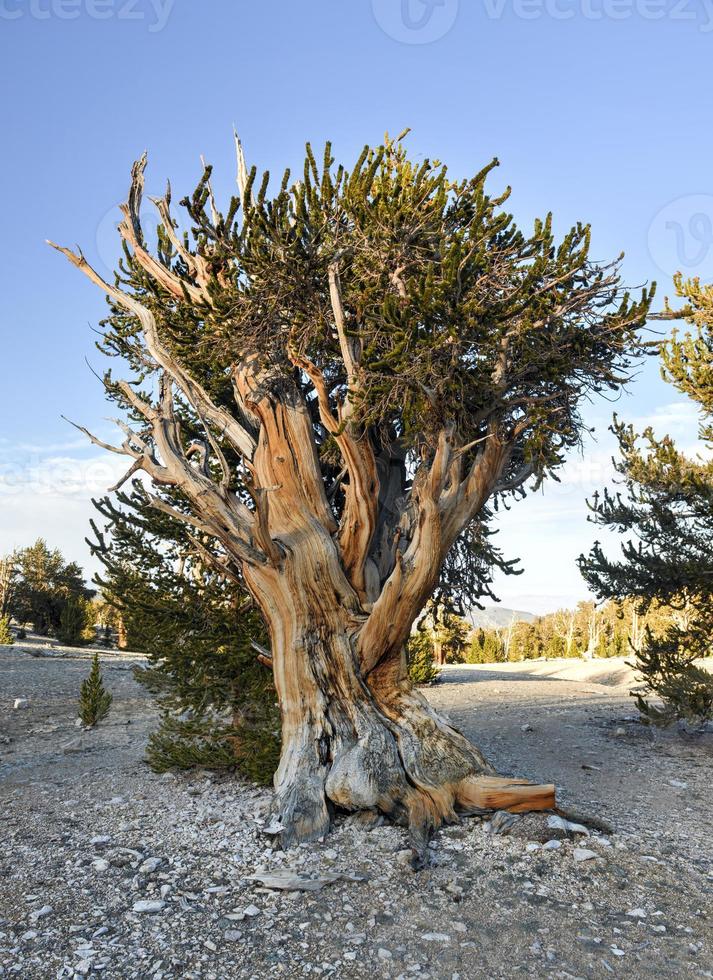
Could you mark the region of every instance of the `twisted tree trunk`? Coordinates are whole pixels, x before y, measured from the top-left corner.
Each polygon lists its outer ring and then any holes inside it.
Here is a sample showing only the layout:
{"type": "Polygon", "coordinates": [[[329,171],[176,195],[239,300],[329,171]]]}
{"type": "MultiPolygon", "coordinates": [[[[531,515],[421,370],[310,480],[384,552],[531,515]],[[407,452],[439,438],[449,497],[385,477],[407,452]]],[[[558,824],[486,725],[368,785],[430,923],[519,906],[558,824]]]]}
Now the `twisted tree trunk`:
{"type": "MultiPolygon", "coordinates": [[[[554,806],[554,788],[499,778],[482,754],[430,707],[408,679],[404,646],[412,624],[439,574],[432,550],[446,530],[435,509],[423,523],[415,562],[391,579],[373,603],[355,587],[355,579],[363,585],[369,574],[349,574],[344,558],[344,534],[341,539],[328,503],[310,433],[311,423],[305,404],[276,399],[263,389],[258,397],[245,389],[245,402],[260,421],[260,435],[253,459],[255,482],[265,490],[256,497],[263,539],[257,542],[273,555],[271,562],[244,565],[245,580],[265,618],[271,637],[273,670],[282,716],[282,756],[275,778],[275,811],[284,845],[322,837],[328,830],[333,809],[380,811],[410,828],[415,864],[422,862],[431,830],[460,816],[495,809],[544,809],[554,806]]],[[[350,528],[369,545],[372,535],[365,536],[357,513],[350,528]]]]}

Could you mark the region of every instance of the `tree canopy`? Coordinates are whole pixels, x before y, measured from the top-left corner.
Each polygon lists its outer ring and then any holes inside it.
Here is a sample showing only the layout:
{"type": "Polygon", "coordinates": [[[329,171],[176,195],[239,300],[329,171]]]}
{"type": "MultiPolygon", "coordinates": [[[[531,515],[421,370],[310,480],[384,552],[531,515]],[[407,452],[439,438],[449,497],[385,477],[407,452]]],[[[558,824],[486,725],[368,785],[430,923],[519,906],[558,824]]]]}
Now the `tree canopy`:
{"type": "MultiPolygon", "coordinates": [[[[493,567],[512,570],[487,535],[488,510],[474,488],[481,459],[498,444],[497,477],[488,489],[493,504],[556,472],[567,450],[581,440],[580,403],[595,393],[619,388],[631,365],[651,295],[633,301],[621,286],[617,262],[601,265],[589,259],[590,226],[577,224],[558,243],[550,214],[523,233],[504,208],[510,190],[491,196],[485,186],[496,160],[468,179],[453,179],[439,161],[410,161],[401,138],[365,148],[351,170],[336,166],[328,143],[319,162],[308,145],[303,173],[293,182],[287,170],[272,194],[270,176],[247,169],[238,143],[238,193],[221,214],[214,200],[207,166],[194,195],[181,201],[192,227],[182,235],[171,213],[171,190],[155,202],[161,218],[157,256],[149,255],[139,220],[146,158],[136,163],[121,230],[125,254],[115,287],[103,283],[83,258],[62,250],[109,294],[111,307],[101,348],[128,361],[136,373],[133,386],[106,378],[109,393],[139,425],[120,448],[160,485],[179,487],[194,511],[202,486],[181,485],[188,453],[206,481],[219,482],[246,526],[255,491],[249,461],[261,427],[237,374],[248,366],[256,387],[281,387],[281,397],[304,401],[332,516],[343,529],[359,521],[370,538],[371,558],[383,583],[394,568],[393,539],[401,525],[412,524],[419,482],[448,445],[449,479],[456,475],[460,498],[440,570],[440,597],[472,602],[488,591],[493,567]],[[158,437],[156,419],[170,408],[174,437],[158,437]],[[141,386],[161,377],[160,405],[141,386]],[[348,447],[355,429],[363,445],[348,447]],[[170,464],[180,457],[180,475],[170,464]]],[[[344,555],[363,591],[365,559],[344,555]]],[[[252,559],[260,550],[255,532],[248,530],[252,559]]],[[[401,534],[403,551],[411,528],[404,526],[401,534]]],[[[237,558],[250,554],[245,540],[237,558]]],[[[226,554],[234,561],[235,541],[226,554]]]]}

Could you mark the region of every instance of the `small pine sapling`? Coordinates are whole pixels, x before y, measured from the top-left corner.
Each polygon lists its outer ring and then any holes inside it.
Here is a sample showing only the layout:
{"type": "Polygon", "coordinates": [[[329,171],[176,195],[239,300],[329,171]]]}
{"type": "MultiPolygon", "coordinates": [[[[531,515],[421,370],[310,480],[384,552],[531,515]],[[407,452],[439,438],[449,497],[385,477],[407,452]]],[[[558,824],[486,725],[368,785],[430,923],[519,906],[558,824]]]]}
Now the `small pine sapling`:
{"type": "Polygon", "coordinates": [[[79,716],[83,724],[87,727],[93,727],[107,715],[113,700],[112,694],[105,689],[99,663],[98,653],[94,653],[92,664],[89,675],[81,685],[79,705],[79,716]]]}

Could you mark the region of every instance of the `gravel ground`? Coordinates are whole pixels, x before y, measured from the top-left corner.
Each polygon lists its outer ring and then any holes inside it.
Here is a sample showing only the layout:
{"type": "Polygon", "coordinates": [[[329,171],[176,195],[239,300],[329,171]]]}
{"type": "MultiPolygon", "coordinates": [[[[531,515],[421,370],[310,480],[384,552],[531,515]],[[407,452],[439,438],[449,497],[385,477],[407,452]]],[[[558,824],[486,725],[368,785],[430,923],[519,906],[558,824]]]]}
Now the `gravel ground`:
{"type": "Polygon", "coordinates": [[[432,844],[430,867],[416,874],[407,867],[404,831],[342,818],[326,841],[285,852],[273,850],[263,829],[270,793],[233,779],[202,774],[156,776],[140,761],[146,733],[155,722],[154,708],[132,678],[126,658],[103,654],[104,677],[116,700],[102,728],[85,734],[75,729],[76,693],[87,668],[87,654],[41,658],[17,647],[0,647],[0,977],[204,978],[208,980],[301,976],[437,978],[713,977],[711,824],[713,736],[650,733],[631,718],[631,705],[613,664],[609,683],[535,675],[522,664],[493,669],[449,668],[427,696],[484,749],[500,770],[556,782],[561,805],[608,821],[613,831],[586,836],[549,827],[547,814],[467,823],[441,831],[432,844]],[[254,876],[290,877],[302,890],[276,890],[254,876]],[[27,698],[27,705],[13,710],[15,698],[27,698]]]}

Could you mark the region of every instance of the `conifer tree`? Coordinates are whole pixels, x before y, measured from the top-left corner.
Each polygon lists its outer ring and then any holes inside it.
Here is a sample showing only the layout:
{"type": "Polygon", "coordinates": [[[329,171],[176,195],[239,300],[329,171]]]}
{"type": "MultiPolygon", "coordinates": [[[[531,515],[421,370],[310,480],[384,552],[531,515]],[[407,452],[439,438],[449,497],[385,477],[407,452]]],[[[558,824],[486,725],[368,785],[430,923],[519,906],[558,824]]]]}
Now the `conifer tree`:
{"type": "Polygon", "coordinates": [[[407,642],[406,651],[409,676],[412,682],[417,685],[425,685],[434,683],[439,675],[439,670],[436,664],[434,646],[432,637],[427,631],[416,629],[407,642]]]}
{"type": "Polygon", "coordinates": [[[14,642],[14,636],[10,628],[10,621],[8,616],[0,616],[0,645],[12,645],[14,642]]]}
{"type": "Polygon", "coordinates": [[[157,772],[173,768],[236,768],[253,781],[268,782],[273,776],[279,756],[279,718],[263,623],[243,586],[217,570],[192,543],[185,524],[152,507],[146,489],[137,481],[130,493],[119,492],[117,500],[106,498],[94,502],[104,523],[93,522],[94,536],[90,546],[105,568],[97,579],[103,598],[122,621],[129,650],[146,653],[150,665],[135,671],[136,678],[154,695],[163,713],[159,729],[150,736],[146,759],[157,772]]]}
{"type": "Polygon", "coordinates": [[[66,561],[58,549],[50,549],[44,539],[38,539],[34,544],[15,553],[13,557],[13,578],[9,609],[16,621],[21,623],[30,622],[40,635],[57,635],[60,630],[63,611],[69,602],[80,602],[92,596],[92,592],[85,585],[82,569],[75,563],[66,561]]]}
{"type": "Polygon", "coordinates": [[[62,607],[57,635],[61,643],[71,646],[81,645],[86,623],[86,615],[82,601],[71,596],[62,607]]]}
{"type": "Polygon", "coordinates": [[[79,718],[86,727],[93,727],[106,717],[108,713],[113,700],[113,695],[106,690],[104,686],[99,661],[98,654],[94,653],[92,660],[90,672],[88,676],[82,683],[80,691],[79,708],[79,718]]]}
{"type": "Polygon", "coordinates": [[[429,832],[456,811],[552,805],[553,789],[497,780],[483,755],[434,711],[407,681],[405,645],[425,602],[460,596],[467,605],[488,592],[493,565],[507,565],[487,537],[493,511],[552,476],[581,436],[580,404],[597,392],[617,390],[627,376],[651,298],[632,299],[621,286],[618,264],[598,265],[589,258],[590,229],[580,223],[556,242],[551,215],[524,234],[503,207],[509,192],[492,197],[484,189],[493,163],[470,178],[455,181],[438,161],[409,161],[401,138],[365,148],[351,170],[335,166],[329,144],[319,163],[309,145],[299,181],[285,173],[275,189],[238,155],[238,194],[220,212],[207,167],[194,194],[183,202],[193,230],[183,236],[171,213],[171,190],[155,201],[162,221],[156,254],[148,249],[140,219],[146,159],[136,163],[120,229],[125,255],[115,283],[105,282],[81,254],[59,250],[110,297],[102,348],[132,367],[135,384],[106,377],[108,395],[129,413],[121,446],[96,443],[125,456],[154,483],[153,505],[188,524],[195,546],[245,584],[261,612],[271,637],[271,660],[282,716],[282,756],[275,780],[275,807],[284,845],[324,835],[334,809],[376,809],[410,825],[415,853],[423,858],[429,832]]]}
{"type": "MultiPolygon", "coordinates": [[[[647,625],[642,642],[635,644],[636,662],[647,685],[643,696],[637,695],[638,706],[645,720],[665,724],[680,717],[694,723],[713,716],[713,676],[696,664],[697,659],[713,653],[713,459],[689,456],[678,449],[669,434],[659,437],[649,428],[641,435],[615,417],[613,428],[622,455],[615,465],[624,489],[595,496],[592,506],[595,523],[632,536],[622,545],[620,560],[609,559],[598,542],[579,562],[583,575],[598,596],[619,599],[634,597],[639,613],[658,603],[671,607],[676,617],[664,631],[656,633],[647,625]],[[653,695],[660,703],[649,701],[653,695]]],[[[663,319],[684,317],[693,328],[681,336],[676,330],[660,346],[663,379],[697,403],[701,416],[700,437],[709,450],[713,447],[713,286],[702,285],[698,279],[686,281],[679,274],[674,281],[677,296],[685,301],[685,307],[676,314],[667,306],[663,319]]]]}

